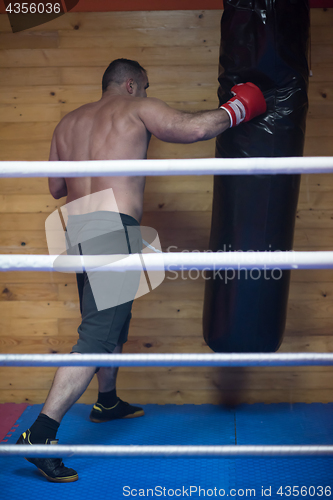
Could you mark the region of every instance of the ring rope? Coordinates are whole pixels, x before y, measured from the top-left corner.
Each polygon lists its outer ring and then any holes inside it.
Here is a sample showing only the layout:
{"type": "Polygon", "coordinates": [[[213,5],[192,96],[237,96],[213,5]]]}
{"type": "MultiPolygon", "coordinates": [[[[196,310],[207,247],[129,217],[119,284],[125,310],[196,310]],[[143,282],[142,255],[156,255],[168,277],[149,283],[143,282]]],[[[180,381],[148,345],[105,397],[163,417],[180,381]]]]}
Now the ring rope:
{"type": "MultiPolygon", "coordinates": [[[[133,160],[74,162],[0,162],[0,177],[47,177],[80,176],[189,175],[204,175],[217,174],[232,175],[326,173],[333,172],[333,157],[284,158],[281,165],[281,158],[207,159],[173,160],[133,160]],[[84,168],[84,164],[88,164],[89,168],[84,168]]],[[[0,366],[162,366],[252,366],[327,365],[333,364],[333,355],[326,353],[251,354],[199,354],[125,355],[0,355],[0,366]]],[[[253,456],[296,456],[333,455],[333,446],[160,446],[60,445],[50,448],[40,445],[25,446],[13,445],[0,445],[0,455],[11,455],[32,457],[41,456],[63,457],[72,456],[182,457],[253,456]]],[[[163,263],[160,255],[144,255],[146,270],[158,270],[166,267],[174,269],[204,269],[227,268],[237,269],[240,264],[247,269],[254,267],[278,267],[282,269],[321,268],[333,268],[333,252],[290,252],[273,253],[267,252],[247,253],[229,252],[222,255],[218,253],[212,254],[198,253],[194,255],[174,253],[163,254],[163,263]]],[[[3,255],[0,259],[0,270],[19,270],[52,271],[54,267],[54,256],[28,255],[3,255]]],[[[108,256],[107,265],[98,262],[95,255],[90,263],[85,259],[85,270],[96,269],[96,265],[103,266],[103,270],[142,270],[142,262],[137,255],[126,256],[126,265],[122,262],[109,263],[110,259],[117,260],[124,256],[108,256]]],[[[71,271],[82,270],[82,260],[71,256],[65,256],[64,270],[71,271]],[[78,263],[73,266],[75,258],[78,263]]]]}
{"type": "Polygon", "coordinates": [[[0,366],[120,366],[139,366],[143,367],[156,366],[248,366],[326,366],[333,365],[333,353],[315,353],[245,353],[173,354],[66,354],[0,354],[0,366]]]}
{"type": "Polygon", "coordinates": [[[36,445],[27,446],[25,445],[0,445],[0,455],[8,456],[39,457],[55,457],[90,456],[106,457],[110,456],[127,457],[182,457],[193,458],[202,457],[209,458],[228,456],[240,457],[251,456],[333,456],[333,445],[224,445],[220,446],[208,445],[195,446],[187,445],[132,445],[128,446],[124,445],[58,445],[54,446],[36,445]]]}
{"type": "Polygon", "coordinates": [[[310,269],[333,268],[333,251],[302,252],[298,251],[276,252],[177,252],[141,254],[132,254],[124,256],[124,254],[104,256],[79,256],[65,255],[60,257],[53,255],[33,255],[19,254],[15,255],[9,254],[0,255],[0,271],[54,271],[56,266],[56,271],[71,272],[83,272],[83,266],[85,271],[142,271],[142,259],[144,260],[145,268],[150,271],[164,270],[191,270],[195,268],[200,270],[239,269],[240,266],[245,269],[257,268],[264,269],[310,269]]]}
{"type": "Polygon", "coordinates": [[[89,161],[0,161],[0,177],[48,177],[119,176],[182,175],[213,175],[222,174],[227,175],[278,174],[333,173],[333,157],[275,157],[273,158],[233,158],[223,159],[219,158],[185,159],[141,160],[111,160],[89,161]]]}

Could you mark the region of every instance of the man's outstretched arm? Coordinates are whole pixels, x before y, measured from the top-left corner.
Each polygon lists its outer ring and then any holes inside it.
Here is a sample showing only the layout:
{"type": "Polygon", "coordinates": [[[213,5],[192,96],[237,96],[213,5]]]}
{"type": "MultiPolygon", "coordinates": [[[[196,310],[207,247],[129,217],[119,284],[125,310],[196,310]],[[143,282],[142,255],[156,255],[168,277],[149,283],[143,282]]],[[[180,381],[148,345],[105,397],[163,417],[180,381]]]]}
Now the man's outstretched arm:
{"type": "Polygon", "coordinates": [[[191,113],[179,111],[172,108],[162,101],[154,98],[148,98],[143,100],[142,105],[139,111],[139,116],[149,131],[159,139],[166,142],[181,143],[191,143],[199,141],[211,139],[224,132],[227,128],[235,126],[239,124],[243,121],[248,121],[261,114],[266,111],[266,103],[263,95],[259,88],[251,83],[247,83],[234,86],[231,90],[235,96],[218,109],[214,110],[191,113]]]}

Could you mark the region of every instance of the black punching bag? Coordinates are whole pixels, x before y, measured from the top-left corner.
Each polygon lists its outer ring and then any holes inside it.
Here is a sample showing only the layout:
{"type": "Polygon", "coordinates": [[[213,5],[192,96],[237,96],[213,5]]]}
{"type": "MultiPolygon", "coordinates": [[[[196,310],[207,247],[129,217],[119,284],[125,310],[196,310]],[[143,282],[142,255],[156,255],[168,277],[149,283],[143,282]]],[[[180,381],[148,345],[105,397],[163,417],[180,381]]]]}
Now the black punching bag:
{"type": "MultiPolygon", "coordinates": [[[[232,97],[230,90],[233,85],[249,81],[260,87],[264,94],[267,104],[267,113],[249,122],[228,130],[219,136],[216,143],[216,157],[224,158],[245,157],[278,157],[303,156],[306,114],[308,106],[307,92],[308,74],[307,54],[309,27],[309,8],[307,0],[224,0],[224,11],[221,22],[220,73],[219,100],[221,105],[232,97]]],[[[290,276],[290,271],[244,270],[207,272],[203,320],[204,338],[211,349],[218,352],[265,352],[276,351],[281,344],[285,326],[290,276]]],[[[255,175],[251,176],[214,176],[213,206],[210,247],[214,251],[287,251],[292,249],[294,228],[300,181],[300,175],[255,175]]]]}

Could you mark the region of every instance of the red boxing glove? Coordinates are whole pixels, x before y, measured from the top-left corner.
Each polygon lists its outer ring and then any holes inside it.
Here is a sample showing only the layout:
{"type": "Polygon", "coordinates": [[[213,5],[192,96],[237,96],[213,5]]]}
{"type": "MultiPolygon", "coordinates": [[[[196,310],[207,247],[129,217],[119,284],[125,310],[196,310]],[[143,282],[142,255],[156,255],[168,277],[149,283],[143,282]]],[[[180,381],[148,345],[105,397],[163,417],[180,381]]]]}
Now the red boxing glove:
{"type": "Polygon", "coordinates": [[[267,107],[265,99],[261,91],[257,86],[250,82],[239,84],[232,87],[231,91],[235,97],[234,97],[220,107],[228,113],[231,123],[230,128],[240,124],[242,121],[246,122],[263,113],[266,111],[267,107]]]}

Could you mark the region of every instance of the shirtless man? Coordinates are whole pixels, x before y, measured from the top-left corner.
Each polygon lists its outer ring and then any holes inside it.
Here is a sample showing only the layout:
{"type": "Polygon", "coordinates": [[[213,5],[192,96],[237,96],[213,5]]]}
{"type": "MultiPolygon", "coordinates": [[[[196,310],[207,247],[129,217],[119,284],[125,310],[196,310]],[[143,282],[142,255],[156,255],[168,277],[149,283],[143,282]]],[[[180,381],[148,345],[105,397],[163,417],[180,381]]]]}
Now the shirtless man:
{"type": "MultiPolygon", "coordinates": [[[[211,139],[230,127],[249,120],[266,111],[266,103],[260,90],[252,84],[243,84],[233,87],[234,97],[220,108],[215,110],[191,113],[174,110],[160,100],[147,97],[148,80],[146,72],[137,62],[119,58],[110,64],[103,77],[102,85],[103,95],[98,102],[87,104],[65,116],[55,129],[51,146],[50,161],[86,161],[91,160],[146,159],[151,134],[166,142],[189,143],[211,139]]],[[[139,226],[142,215],[145,178],[141,176],[131,177],[105,177],[49,178],[50,192],[56,200],[67,195],[67,204],[83,199],[81,205],[72,204],[69,225],[87,215],[89,222],[106,218],[110,224],[119,223],[119,216],[124,227],[139,226]],[[102,195],[112,187],[116,204],[112,197],[102,195]],[[88,196],[98,192],[99,196],[88,196]],[[80,206],[78,212],[74,206],[80,206]]],[[[64,415],[85,391],[98,368],[94,367],[60,367],[57,371],[49,394],[41,412],[34,424],[19,437],[18,444],[54,444],[58,427],[64,415]]],[[[121,352],[122,343],[126,341],[132,303],[128,302],[119,313],[119,306],[97,312],[89,287],[89,279],[78,276],[78,281],[82,312],[82,322],[77,345],[73,347],[73,352],[79,353],[94,352],[121,352]],[[109,333],[112,321],[112,338],[99,335],[99,329],[107,328],[109,333]],[[82,299],[83,290],[87,296],[87,288],[90,294],[90,303],[82,299]],[[92,314],[94,320],[95,332],[89,323],[92,314]]],[[[99,398],[91,413],[90,419],[99,422],[116,418],[143,416],[143,409],[128,405],[117,398],[115,388],[116,369],[102,367],[97,374],[99,385],[99,398]]],[[[64,466],[61,459],[29,458],[30,462],[37,466],[47,479],[54,482],[72,482],[78,479],[77,472],[64,466]]]]}

